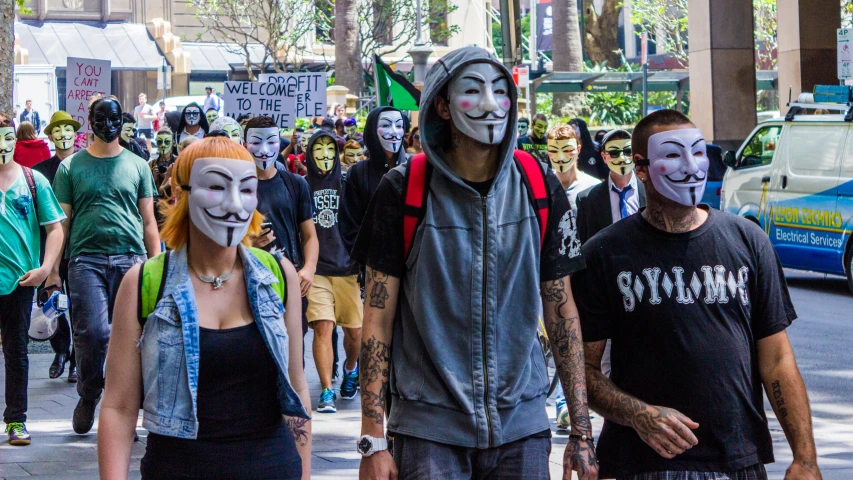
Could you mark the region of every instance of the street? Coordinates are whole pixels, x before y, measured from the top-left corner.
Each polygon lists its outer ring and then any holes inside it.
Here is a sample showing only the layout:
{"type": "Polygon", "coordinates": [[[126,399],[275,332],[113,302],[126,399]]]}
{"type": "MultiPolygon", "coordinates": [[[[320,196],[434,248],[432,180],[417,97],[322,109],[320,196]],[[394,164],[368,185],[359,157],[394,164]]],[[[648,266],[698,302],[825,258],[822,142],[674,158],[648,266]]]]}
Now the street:
{"type": "MultiPolygon", "coordinates": [[[[825,480],[848,480],[853,478],[853,351],[853,299],[843,278],[799,272],[787,271],[789,286],[799,318],[788,331],[810,394],[820,464],[825,480]]],[[[77,397],[74,387],[63,381],[47,379],[48,367],[54,356],[49,353],[31,354],[30,370],[28,427],[34,439],[30,447],[14,447],[0,442],[0,478],[38,477],[42,478],[97,479],[96,433],[98,424],[88,436],[76,436],[71,431],[71,418],[77,397]]],[[[313,478],[327,480],[356,478],[359,458],[354,447],[360,430],[360,408],[357,400],[338,402],[338,414],[315,414],[313,423],[314,443],[312,464],[313,478]]],[[[766,407],[774,442],[777,463],[768,466],[771,479],[781,479],[792,458],[781,429],[767,403],[766,407]]],[[[552,453],[552,478],[560,478],[562,454],[567,437],[555,434],[552,453]]],[[[309,346],[306,365],[312,398],[315,403],[319,392],[319,382],[310,353],[310,332],[305,344],[309,346]]],[[[143,455],[146,432],[141,427],[137,429],[142,441],[134,446],[130,478],[139,478],[139,460],[143,455]]],[[[593,424],[597,432],[601,426],[601,418],[594,414],[593,424]]],[[[34,345],[30,351],[44,351],[44,345],[34,345]]],[[[552,405],[548,413],[553,418],[554,413],[552,405]]]]}

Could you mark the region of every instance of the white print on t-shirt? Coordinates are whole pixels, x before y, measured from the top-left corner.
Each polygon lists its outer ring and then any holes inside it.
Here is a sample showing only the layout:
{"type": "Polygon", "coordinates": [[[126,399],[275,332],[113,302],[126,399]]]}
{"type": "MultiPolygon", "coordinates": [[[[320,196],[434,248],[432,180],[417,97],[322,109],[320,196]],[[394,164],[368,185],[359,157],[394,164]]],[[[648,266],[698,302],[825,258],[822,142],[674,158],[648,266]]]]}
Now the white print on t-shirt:
{"type": "Polygon", "coordinates": [[[744,306],[749,306],[749,297],[747,287],[749,268],[745,266],[738,268],[736,276],[733,271],[727,271],[723,265],[712,266],[701,266],[701,274],[695,271],[689,278],[682,267],[672,267],[672,279],[668,272],[663,272],[657,267],[643,269],[641,275],[628,271],[620,272],[617,277],[617,285],[623,296],[623,305],[626,312],[633,312],[638,302],[643,302],[645,293],[648,289],[647,301],[651,305],[658,305],[662,303],[664,293],[667,299],[673,299],[678,303],[687,305],[703,299],[706,304],[725,304],[737,297],[744,306]],[[700,298],[703,287],[705,291],[704,298],[700,298]]]}
{"type": "Polygon", "coordinates": [[[560,255],[566,255],[571,258],[579,256],[581,252],[581,243],[576,234],[576,214],[570,209],[564,214],[559,223],[558,227],[561,237],[561,242],[559,251],[560,255]]]}
{"type": "Polygon", "coordinates": [[[314,223],[323,228],[332,228],[337,222],[339,203],[339,198],[338,191],[334,189],[324,189],[313,192],[313,196],[315,209],[314,223]]]}

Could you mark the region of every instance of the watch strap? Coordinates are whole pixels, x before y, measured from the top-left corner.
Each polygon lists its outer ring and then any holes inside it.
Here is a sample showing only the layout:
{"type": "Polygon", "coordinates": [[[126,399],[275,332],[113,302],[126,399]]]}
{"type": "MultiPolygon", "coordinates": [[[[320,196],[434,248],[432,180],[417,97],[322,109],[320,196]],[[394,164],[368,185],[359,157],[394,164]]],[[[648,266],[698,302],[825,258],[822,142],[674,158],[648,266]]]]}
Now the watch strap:
{"type": "Polygon", "coordinates": [[[586,442],[588,441],[594,443],[594,437],[585,435],[586,434],[570,434],[569,436],[569,440],[572,441],[579,441],[586,442]]]}
{"type": "Polygon", "coordinates": [[[388,448],[388,441],[384,438],[372,438],[373,448],[373,453],[389,449],[388,448]]]}

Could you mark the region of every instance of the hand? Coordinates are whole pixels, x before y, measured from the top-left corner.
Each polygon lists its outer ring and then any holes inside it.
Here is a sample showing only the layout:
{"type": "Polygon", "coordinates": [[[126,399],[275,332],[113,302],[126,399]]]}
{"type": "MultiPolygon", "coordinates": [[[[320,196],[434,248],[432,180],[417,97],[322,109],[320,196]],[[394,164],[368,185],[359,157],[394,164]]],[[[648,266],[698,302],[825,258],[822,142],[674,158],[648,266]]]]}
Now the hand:
{"type": "Polygon", "coordinates": [[[295,146],[294,147],[298,144],[299,140],[299,137],[295,131],[294,131],[290,139],[291,145],[295,146]]]}
{"type": "Polygon", "coordinates": [[[563,465],[563,480],[572,480],[572,471],[577,472],[579,480],[598,480],[598,466],[594,447],[590,441],[569,440],[564,452],[563,465]]]}
{"type": "Polygon", "coordinates": [[[298,272],[298,276],[300,281],[301,296],[307,296],[308,292],[313,284],[315,273],[314,271],[310,271],[306,266],[298,272]]]}
{"type": "Polygon", "coordinates": [[[62,282],[60,277],[58,273],[51,272],[48,276],[45,283],[45,290],[57,290],[62,291],[62,282]]]}
{"type": "Polygon", "coordinates": [[[787,470],[785,475],[784,480],[822,480],[822,476],[816,462],[812,461],[799,461],[795,460],[787,470]]]}
{"type": "Polygon", "coordinates": [[[253,246],[257,248],[262,248],[268,245],[273,242],[276,238],[273,233],[272,229],[268,229],[265,234],[263,231],[260,236],[256,237],[253,241],[253,246]]]}
{"type": "Polygon", "coordinates": [[[698,444],[698,440],[690,429],[696,430],[700,425],[676,410],[664,407],[650,405],[633,415],[632,426],[641,438],[645,442],[664,458],[671,459],[698,444]]]}
{"type": "Polygon", "coordinates": [[[376,453],[369,457],[362,458],[359,470],[359,480],[396,480],[398,476],[397,468],[389,452],[385,450],[376,453]]]}
{"type": "Polygon", "coordinates": [[[32,270],[23,275],[19,280],[19,285],[26,287],[37,287],[43,283],[50,273],[48,269],[43,266],[42,267],[32,270]]]}
{"type": "Polygon", "coordinates": [[[171,178],[173,169],[174,163],[168,166],[166,171],[164,175],[164,178],[163,183],[167,182],[171,178]]]}

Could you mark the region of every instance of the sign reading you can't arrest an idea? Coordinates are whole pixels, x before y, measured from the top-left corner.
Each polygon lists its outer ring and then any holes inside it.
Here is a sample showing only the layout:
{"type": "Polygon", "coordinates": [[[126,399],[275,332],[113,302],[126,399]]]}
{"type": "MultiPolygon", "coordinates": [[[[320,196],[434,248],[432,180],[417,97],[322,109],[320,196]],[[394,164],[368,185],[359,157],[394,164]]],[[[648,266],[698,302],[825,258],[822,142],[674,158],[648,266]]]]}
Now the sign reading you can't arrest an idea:
{"type": "Polygon", "coordinates": [[[245,114],[255,116],[262,115],[271,117],[280,128],[294,128],[296,118],[323,117],[326,112],[326,73],[289,73],[262,75],[261,82],[237,81],[225,82],[223,96],[225,115],[235,118],[245,114]]]}
{"type": "Polygon", "coordinates": [[[109,96],[111,92],[111,62],[107,60],[67,57],[67,77],[65,97],[66,103],[66,111],[77,121],[81,124],[80,132],[91,133],[91,129],[88,124],[88,110],[89,100],[96,95],[109,96]]]}

